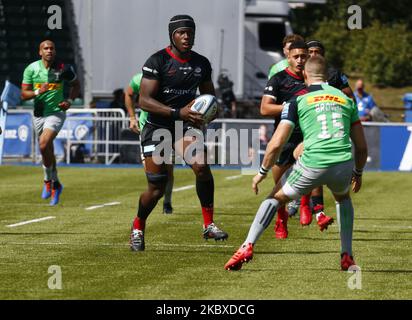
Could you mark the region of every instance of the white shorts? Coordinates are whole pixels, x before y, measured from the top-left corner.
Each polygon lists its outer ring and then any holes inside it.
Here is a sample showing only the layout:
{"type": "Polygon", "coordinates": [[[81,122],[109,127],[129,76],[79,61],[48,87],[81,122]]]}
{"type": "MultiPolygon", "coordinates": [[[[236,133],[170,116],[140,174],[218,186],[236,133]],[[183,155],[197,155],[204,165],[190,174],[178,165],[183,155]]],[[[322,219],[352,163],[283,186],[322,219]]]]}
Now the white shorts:
{"type": "Polygon", "coordinates": [[[318,186],[327,185],[332,192],[337,195],[344,195],[349,191],[354,163],[355,161],[351,160],[334,165],[327,168],[312,168],[306,167],[298,160],[291,169],[286,172],[282,177],[282,189],[285,195],[292,199],[296,199],[309,193],[313,189],[318,186]]]}
{"type": "Polygon", "coordinates": [[[36,131],[36,133],[39,137],[41,135],[44,129],[48,129],[57,132],[55,133],[59,133],[63,126],[64,122],[66,118],[66,113],[62,111],[48,116],[42,117],[34,117],[33,120],[34,127],[36,131]]]}

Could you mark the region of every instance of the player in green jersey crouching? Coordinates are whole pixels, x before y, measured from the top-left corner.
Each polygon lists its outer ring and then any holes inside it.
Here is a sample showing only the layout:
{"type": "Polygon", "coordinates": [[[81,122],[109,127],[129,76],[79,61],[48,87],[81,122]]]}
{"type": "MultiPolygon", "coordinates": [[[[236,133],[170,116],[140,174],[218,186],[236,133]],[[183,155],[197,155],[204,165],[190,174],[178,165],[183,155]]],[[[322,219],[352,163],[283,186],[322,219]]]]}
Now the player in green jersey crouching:
{"type": "Polygon", "coordinates": [[[78,97],[80,90],[80,86],[75,72],[72,66],[56,62],[56,52],[55,45],[51,40],[42,41],[39,47],[39,53],[41,59],[32,63],[24,70],[21,97],[24,100],[29,100],[34,98],[34,116],[33,120],[39,143],[39,147],[42,158],[44,173],[44,184],[42,194],[42,199],[47,199],[51,197],[50,205],[54,205],[58,204],[63,187],[58,178],[53,145],[54,140],[63,126],[66,116],[66,112],[70,107],[74,99],[78,97]],[[64,82],[68,82],[71,87],[69,99],[65,100],[63,93],[63,88],[64,82]]]}
{"type": "MultiPolygon", "coordinates": [[[[140,89],[141,80],[143,75],[142,73],[138,73],[134,75],[129,84],[125,90],[125,104],[127,108],[129,114],[130,122],[130,130],[136,133],[141,133],[145,125],[147,120],[148,112],[141,110],[139,117],[136,116],[134,104],[135,95],[139,95],[140,89]]],[[[165,190],[163,206],[163,214],[173,214],[172,199],[172,193],[174,180],[173,169],[173,164],[166,164],[167,172],[167,182],[165,190]]],[[[145,164],[144,157],[142,151],[142,159],[143,165],[145,164]]]]}
{"type": "Polygon", "coordinates": [[[263,201],[257,212],[246,239],[243,244],[226,264],[224,269],[231,270],[240,270],[243,263],[252,259],[254,246],[258,239],[271,222],[278,208],[287,202],[306,194],[315,187],[326,184],[331,191],[336,201],[336,207],[339,224],[341,243],[341,270],[348,270],[354,263],[352,249],[352,240],[354,211],[349,192],[351,181],[353,192],[359,192],[362,182],[362,173],[367,157],[367,146],[362,126],[359,120],[357,108],[354,102],[339,90],[330,86],[326,82],[326,64],[324,58],[319,56],[310,58],[306,63],[303,75],[308,86],[308,93],[294,98],[284,106],[279,126],[267,147],[260,171],[253,179],[252,187],[256,194],[258,190],[258,184],[262,182],[275,162],[296,125],[300,126],[303,134],[304,148],[303,154],[295,164],[289,175],[284,175],[267,199],[263,201]],[[355,150],[353,160],[351,140],[355,150]]]}

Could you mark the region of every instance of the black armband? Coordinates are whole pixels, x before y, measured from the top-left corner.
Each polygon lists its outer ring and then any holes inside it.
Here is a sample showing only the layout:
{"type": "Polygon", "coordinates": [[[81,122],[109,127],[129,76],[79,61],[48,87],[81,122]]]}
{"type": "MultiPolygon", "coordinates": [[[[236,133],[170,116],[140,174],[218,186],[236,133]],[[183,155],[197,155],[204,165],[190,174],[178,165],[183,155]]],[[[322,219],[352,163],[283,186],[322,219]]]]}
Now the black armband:
{"type": "Polygon", "coordinates": [[[353,170],[353,174],[358,177],[362,176],[363,172],[363,169],[359,169],[355,168],[353,170]]]}

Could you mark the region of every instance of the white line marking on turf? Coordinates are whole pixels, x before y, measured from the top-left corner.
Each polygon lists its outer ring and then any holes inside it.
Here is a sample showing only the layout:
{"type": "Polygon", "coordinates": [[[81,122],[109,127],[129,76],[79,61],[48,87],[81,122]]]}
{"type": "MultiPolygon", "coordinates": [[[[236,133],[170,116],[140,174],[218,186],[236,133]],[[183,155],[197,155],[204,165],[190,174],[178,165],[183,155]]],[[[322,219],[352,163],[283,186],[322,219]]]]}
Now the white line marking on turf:
{"type": "MultiPolygon", "coordinates": [[[[64,245],[73,246],[103,246],[122,247],[126,247],[130,245],[127,243],[81,243],[59,242],[35,242],[37,243],[32,242],[28,243],[29,242],[2,242],[0,245],[46,245],[56,246],[61,245],[66,246],[64,245]]],[[[210,244],[201,244],[197,245],[193,244],[181,244],[159,243],[151,243],[147,245],[158,247],[178,247],[199,248],[203,248],[207,247],[212,248],[212,247],[227,248],[234,248],[234,245],[227,245],[217,244],[213,242],[210,244]]]]}
{"type": "Polygon", "coordinates": [[[227,180],[234,180],[242,177],[242,175],[234,175],[236,176],[231,176],[224,178],[227,180]]]}
{"type": "Polygon", "coordinates": [[[33,223],[44,221],[52,219],[55,219],[55,216],[47,216],[49,217],[45,217],[37,219],[36,219],[25,221],[19,223],[8,225],[7,226],[7,227],[11,227],[10,228],[19,226],[28,224],[33,223]]]}
{"type": "Polygon", "coordinates": [[[112,203],[108,203],[100,205],[92,206],[85,209],[86,210],[92,210],[100,208],[107,206],[112,206],[122,204],[119,202],[110,202],[112,203]]]}
{"type": "Polygon", "coordinates": [[[177,192],[191,189],[195,187],[195,185],[187,185],[189,186],[185,186],[178,188],[173,189],[173,192],[177,192]]]}

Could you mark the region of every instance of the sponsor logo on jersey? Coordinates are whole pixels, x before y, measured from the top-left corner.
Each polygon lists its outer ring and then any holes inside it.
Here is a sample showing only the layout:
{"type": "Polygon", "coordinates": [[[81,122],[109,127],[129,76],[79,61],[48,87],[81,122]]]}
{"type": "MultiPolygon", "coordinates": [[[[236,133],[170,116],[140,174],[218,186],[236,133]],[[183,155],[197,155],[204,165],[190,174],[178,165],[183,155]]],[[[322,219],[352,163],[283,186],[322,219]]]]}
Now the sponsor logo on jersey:
{"type": "Polygon", "coordinates": [[[202,74],[201,73],[202,69],[199,67],[197,67],[194,71],[194,76],[199,77],[201,77],[202,74]]]}
{"type": "Polygon", "coordinates": [[[145,66],[144,65],[143,70],[154,74],[158,74],[158,71],[155,69],[153,69],[149,68],[145,66]]]}
{"type": "Polygon", "coordinates": [[[163,93],[168,94],[181,95],[185,95],[189,94],[194,95],[196,94],[196,89],[189,90],[183,89],[177,89],[169,88],[165,88],[163,91],[163,93]]]}
{"type": "MultiPolygon", "coordinates": [[[[58,90],[62,88],[62,84],[60,83],[48,83],[48,90],[58,90]]],[[[35,89],[40,89],[42,85],[42,83],[35,83],[34,86],[35,89]]]]}
{"type": "Polygon", "coordinates": [[[184,75],[188,75],[186,74],[190,71],[192,71],[192,67],[190,66],[188,67],[179,67],[179,70],[182,70],[184,75]]]}
{"type": "Polygon", "coordinates": [[[332,95],[319,95],[315,96],[312,96],[307,98],[307,103],[310,104],[322,102],[333,102],[343,105],[347,104],[346,103],[346,99],[343,98],[338,96],[332,95]]]}
{"type": "Polygon", "coordinates": [[[169,74],[167,75],[172,75],[176,74],[177,70],[173,68],[171,69],[167,72],[169,74]]]}
{"type": "Polygon", "coordinates": [[[55,77],[54,81],[55,80],[57,83],[60,79],[61,72],[59,71],[55,71],[57,72],[53,72],[53,73],[55,77]]]}

